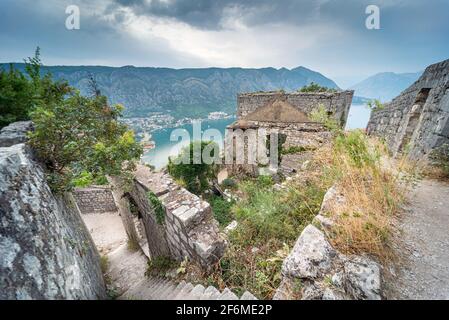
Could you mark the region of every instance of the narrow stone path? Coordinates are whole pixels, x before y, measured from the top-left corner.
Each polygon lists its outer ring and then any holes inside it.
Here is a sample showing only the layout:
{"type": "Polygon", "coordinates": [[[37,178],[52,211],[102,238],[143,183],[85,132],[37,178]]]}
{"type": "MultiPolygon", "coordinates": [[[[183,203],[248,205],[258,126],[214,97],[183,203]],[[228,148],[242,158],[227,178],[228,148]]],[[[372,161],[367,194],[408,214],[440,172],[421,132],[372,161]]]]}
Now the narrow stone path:
{"type": "Polygon", "coordinates": [[[82,218],[86,225],[95,243],[97,248],[101,255],[106,255],[115,250],[122,245],[126,244],[127,238],[121,218],[117,212],[111,212],[107,213],[82,214],[82,218]]]}
{"type": "Polygon", "coordinates": [[[130,250],[128,247],[126,233],[121,218],[117,212],[93,214],[83,214],[82,217],[87,227],[90,232],[100,254],[107,257],[108,262],[106,276],[109,292],[116,296],[121,296],[134,285],[146,278],[145,274],[148,260],[144,253],[140,250],[130,250]]]}
{"type": "Polygon", "coordinates": [[[386,279],[386,299],[449,299],[449,183],[431,180],[422,180],[409,195],[409,202],[398,226],[401,231],[397,236],[395,247],[400,260],[392,276],[386,279]]]}
{"type": "MultiPolygon", "coordinates": [[[[158,277],[149,277],[145,275],[148,264],[148,259],[142,250],[132,250],[128,247],[126,234],[120,216],[116,213],[88,214],[82,215],[83,219],[89,230],[100,254],[107,257],[108,263],[108,268],[105,276],[109,293],[115,298],[125,300],[235,300],[239,300],[239,298],[227,288],[221,291],[211,286],[206,288],[201,285],[196,285],[182,281],[179,284],[171,280],[158,277]]],[[[240,299],[240,300],[257,300],[250,292],[245,292],[240,299]]]]}

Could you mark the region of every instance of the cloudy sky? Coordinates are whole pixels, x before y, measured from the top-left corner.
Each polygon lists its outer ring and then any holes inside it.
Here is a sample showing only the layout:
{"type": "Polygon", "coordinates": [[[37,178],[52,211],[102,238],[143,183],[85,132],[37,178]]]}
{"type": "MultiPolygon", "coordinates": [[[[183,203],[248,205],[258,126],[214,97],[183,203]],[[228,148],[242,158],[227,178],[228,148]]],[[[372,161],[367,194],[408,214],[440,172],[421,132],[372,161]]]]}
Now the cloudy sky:
{"type": "Polygon", "coordinates": [[[179,68],[216,66],[221,67],[279,67],[293,68],[301,65],[320,72],[333,79],[342,87],[346,87],[368,76],[382,71],[411,72],[422,70],[429,64],[449,58],[449,0],[239,0],[0,0],[0,62],[20,61],[33,53],[36,46],[41,46],[44,63],[51,65],[112,65],[159,66],[179,68]],[[370,3],[380,7],[380,30],[368,30],[365,26],[366,15],[365,10],[370,3]],[[65,8],[70,5],[77,5],[80,9],[80,30],[66,30],[65,23],[67,16],[65,8]]]}

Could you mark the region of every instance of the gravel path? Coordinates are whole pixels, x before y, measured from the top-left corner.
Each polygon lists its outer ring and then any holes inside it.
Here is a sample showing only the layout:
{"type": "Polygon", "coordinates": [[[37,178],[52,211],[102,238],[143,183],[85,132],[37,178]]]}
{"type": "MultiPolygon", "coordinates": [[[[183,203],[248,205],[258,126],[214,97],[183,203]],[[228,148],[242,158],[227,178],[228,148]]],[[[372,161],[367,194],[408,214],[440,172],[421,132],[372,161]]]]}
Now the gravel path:
{"type": "Polygon", "coordinates": [[[402,232],[398,235],[395,247],[400,259],[391,278],[386,280],[386,299],[449,299],[449,184],[432,180],[422,180],[410,194],[409,202],[400,222],[399,228],[402,232]]]}

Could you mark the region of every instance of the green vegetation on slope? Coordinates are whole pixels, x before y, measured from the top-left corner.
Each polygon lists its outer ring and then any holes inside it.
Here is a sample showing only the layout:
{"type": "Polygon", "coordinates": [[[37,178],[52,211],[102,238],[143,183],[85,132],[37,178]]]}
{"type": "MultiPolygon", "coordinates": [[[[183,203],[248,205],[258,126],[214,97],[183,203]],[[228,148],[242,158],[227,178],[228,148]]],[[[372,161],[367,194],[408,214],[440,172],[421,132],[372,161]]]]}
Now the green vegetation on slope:
{"type": "Polygon", "coordinates": [[[188,146],[183,148],[178,156],[174,158],[170,158],[167,168],[170,175],[177,179],[191,192],[199,195],[209,188],[211,180],[215,178],[216,172],[216,167],[215,162],[219,156],[219,147],[216,143],[208,141],[193,141],[188,146]]]}
{"type": "MultiPolygon", "coordinates": [[[[12,121],[30,119],[34,122],[34,131],[29,134],[29,142],[38,155],[45,163],[47,170],[47,178],[52,190],[58,192],[70,190],[73,186],[85,186],[95,182],[104,181],[106,175],[127,175],[134,169],[134,160],[138,159],[142,153],[142,149],[134,138],[134,133],[118,121],[124,108],[119,105],[109,105],[106,97],[101,95],[96,89],[94,95],[90,97],[83,96],[76,90],[63,81],[54,82],[50,74],[41,77],[41,62],[38,48],[34,57],[29,59],[26,68],[27,77],[12,69],[9,73],[0,72],[0,81],[6,81],[5,87],[0,87],[2,124],[5,125],[12,121]],[[17,110],[11,107],[15,104],[15,97],[22,97],[18,100],[19,106],[17,110]]],[[[92,87],[97,86],[92,82],[92,87]]]]}

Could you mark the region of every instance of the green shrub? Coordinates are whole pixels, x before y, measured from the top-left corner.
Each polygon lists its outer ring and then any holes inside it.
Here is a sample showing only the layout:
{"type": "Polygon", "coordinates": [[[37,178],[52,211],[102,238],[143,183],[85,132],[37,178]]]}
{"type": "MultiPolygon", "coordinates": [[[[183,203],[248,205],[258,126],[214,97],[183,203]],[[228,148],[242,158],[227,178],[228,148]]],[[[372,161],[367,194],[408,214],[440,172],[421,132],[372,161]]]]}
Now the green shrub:
{"type": "Polygon", "coordinates": [[[380,101],[381,100],[375,99],[367,102],[367,107],[373,111],[376,111],[385,109],[384,103],[383,105],[380,101]]]}
{"type": "Polygon", "coordinates": [[[282,263],[304,227],[311,222],[320,209],[322,199],[325,190],[311,183],[299,188],[291,187],[282,191],[276,191],[268,184],[262,184],[257,180],[244,182],[239,185],[239,190],[245,194],[244,198],[236,203],[232,210],[239,225],[229,236],[229,247],[212,277],[215,283],[221,283],[232,288],[238,293],[248,290],[261,299],[271,299],[274,292],[280,284],[282,263]]]}
{"type": "Polygon", "coordinates": [[[232,207],[235,203],[235,201],[228,201],[225,199],[221,197],[213,195],[208,198],[207,199],[207,200],[210,204],[212,208],[215,219],[219,222],[220,226],[226,227],[233,219],[233,214],[231,210],[232,207]]]}
{"type": "Polygon", "coordinates": [[[338,136],[335,141],[336,150],[342,152],[347,153],[357,167],[369,166],[373,166],[378,162],[380,158],[380,154],[376,148],[369,150],[368,139],[364,132],[360,130],[355,130],[338,136]]]}
{"type": "Polygon", "coordinates": [[[183,148],[179,155],[173,159],[169,158],[168,171],[171,176],[182,181],[186,188],[191,192],[199,195],[210,187],[209,182],[215,178],[217,169],[215,163],[207,163],[203,157],[206,152],[212,158],[216,160],[219,156],[219,147],[215,142],[207,141],[196,141],[190,143],[188,147],[183,148]],[[197,150],[201,152],[196,152],[197,150]]]}
{"type": "Polygon", "coordinates": [[[165,220],[165,211],[164,207],[162,203],[159,199],[153,192],[149,191],[147,193],[147,197],[152,207],[153,208],[157,223],[161,225],[164,224],[165,220]]]}
{"type": "Polygon", "coordinates": [[[0,128],[14,121],[31,119],[34,123],[34,131],[30,133],[30,143],[37,155],[46,165],[46,174],[48,182],[53,191],[58,192],[70,190],[74,187],[84,187],[93,183],[104,183],[106,175],[120,175],[125,176],[134,170],[134,160],[139,159],[142,152],[140,145],[135,141],[133,132],[128,130],[126,126],[118,121],[123,109],[120,105],[109,106],[106,98],[97,91],[93,97],[82,97],[78,91],[71,87],[64,81],[54,81],[49,73],[41,77],[41,68],[40,51],[38,47],[35,56],[27,60],[25,65],[26,75],[23,74],[11,67],[9,71],[0,70],[0,128]]]}
{"type": "Polygon", "coordinates": [[[40,106],[44,106],[62,101],[65,95],[70,93],[73,89],[69,87],[67,83],[62,81],[57,82],[53,81],[50,74],[41,77],[41,70],[40,49],[37,47],[34,58],[28,58],[25,62],[25,75],[17,70],[11,65],[8,71],[4,70],[0,68],[0,129],[10,123],[17,121],[29,120],[31,111],[40,106]]]}
{"type": "Polygon", "coordinates": [[[227,178],[222,181],[222,187],[226,188],[233,189],[237,187],[237,184],[235,180],[230,178],[227,178]]]}
{"type": "Polygon", "coordinates": [[[303,87],[298,90],[300,92],[311,92],[309,93],[318,92],[327,92],[332,93],[337,92],[337,89],[325,87],[313,82],[310,83],[310,84],[303,87]]]}
{"type": "Polygon", "coordinates": [[[274,182],[272,176],[266,175],[261,175],[257,177],[257,184],[259,188],[266,188],[270,187],[274,185],[274,182]]]}
{"type": "Polygon", "coordinates": [[[325,105],[319,104],[318,107],[313,110],[312,111],[309,116],[311,120],[317,122],[321,123],[332,132],[337,132],[341,131],[341,127],[336,119],[329,114],[324,106],[325,105]]]}
{"type": "Polygon", "coordinates": [[[152,258],[148,261],[148,265],[146,274],[148,275],[155,276],[165,276],[166,272],[167,272],[176,267],[177,267],[177,265],[176,261],[169,257],[165,256],[157,256],[159,257],[152,258]]]}

